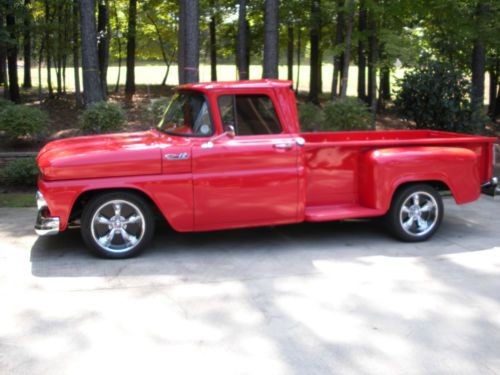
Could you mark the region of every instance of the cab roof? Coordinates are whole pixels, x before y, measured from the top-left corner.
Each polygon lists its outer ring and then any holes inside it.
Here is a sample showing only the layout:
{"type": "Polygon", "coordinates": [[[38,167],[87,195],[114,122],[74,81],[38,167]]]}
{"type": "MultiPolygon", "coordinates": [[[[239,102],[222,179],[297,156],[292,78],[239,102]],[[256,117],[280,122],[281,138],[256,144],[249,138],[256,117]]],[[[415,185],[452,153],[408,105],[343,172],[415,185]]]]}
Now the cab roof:
{"type": "Polygon", "coordinates": [[[284,88],[290,88],[292,85],[292,81],[287,80],[269,79],[262,79],[258,80],[248,80],[236,81],[214,82],[210,82],[187,84],[181,85],[176,88],[182,90],[189,89],[194,90],[205,91],[233,89],[241,89],[284,88]]]}

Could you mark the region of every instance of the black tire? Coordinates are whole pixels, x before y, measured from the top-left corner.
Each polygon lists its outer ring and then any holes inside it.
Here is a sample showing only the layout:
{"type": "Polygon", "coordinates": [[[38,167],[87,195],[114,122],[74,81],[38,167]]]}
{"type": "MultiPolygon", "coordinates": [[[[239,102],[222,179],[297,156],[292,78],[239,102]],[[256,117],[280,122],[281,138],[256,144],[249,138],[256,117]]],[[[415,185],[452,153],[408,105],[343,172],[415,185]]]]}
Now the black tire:
{"type": "Polygon", "coordinates": [[[417,184],[404,187],[398,190],[395,194],[389,211],[386,217],[387,221],[394,236],[403,241],[408,242],[418,242],[427,240],[437,231],[441,223],[444,213],[444,208],[440,194],[432,186],[425,184],[417,184]],[[415,196],[417,200],[415,205],[415,196]]]}
{"type": "Polygon", "coordinates": [[[138,255],[152,239],[155,225],[154,216],[150,204],[137,194],[126,192],[110,192],[101,194],[95,197],[84,207],[81,219],[81,234],[86,245],[98,256],[111,259],[123,259],[138,255]],[[108,238],[111,239],[108,245],[108,238]]]}

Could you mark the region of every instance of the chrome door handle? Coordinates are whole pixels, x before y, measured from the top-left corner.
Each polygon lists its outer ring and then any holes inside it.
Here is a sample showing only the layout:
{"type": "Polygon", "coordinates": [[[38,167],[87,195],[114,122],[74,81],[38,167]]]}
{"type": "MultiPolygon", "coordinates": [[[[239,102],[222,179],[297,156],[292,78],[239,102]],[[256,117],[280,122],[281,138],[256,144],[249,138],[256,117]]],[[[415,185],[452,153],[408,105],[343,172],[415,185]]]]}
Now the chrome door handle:
{"type": "Polygon", "coordinates": [[[291,149],[293,147],[294,143],[290,142],[285,142],[287,143],[277,143],[273,144],[273,147],[279,149],[291,149]]]}

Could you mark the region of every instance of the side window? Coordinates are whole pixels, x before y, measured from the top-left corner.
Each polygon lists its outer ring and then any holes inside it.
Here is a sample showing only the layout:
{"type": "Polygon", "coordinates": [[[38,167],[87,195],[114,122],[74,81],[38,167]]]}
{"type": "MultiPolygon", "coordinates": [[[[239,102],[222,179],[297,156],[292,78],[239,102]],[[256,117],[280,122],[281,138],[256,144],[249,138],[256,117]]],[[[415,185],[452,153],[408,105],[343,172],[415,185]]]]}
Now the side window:
{"type": "Polygon", "coordinates": [[[278,134],[282,132],[281,126],[273,104],[270,98],[265,95],[225,95],[220,97],[218,102],[223,126],[232,125],[235,127],[236,134],[241,136],[246,135],[278,134]]]}
{"type": "Polygon", "coordinates": [[[157,128],[169,134],[187,136],[210,136],[213,132],[213,127],[210,114],[209,105],[206,99],[202,94],[195,92],[189,92],[180,92],[176,94],[167,108],[159,125],[157,128]]]}

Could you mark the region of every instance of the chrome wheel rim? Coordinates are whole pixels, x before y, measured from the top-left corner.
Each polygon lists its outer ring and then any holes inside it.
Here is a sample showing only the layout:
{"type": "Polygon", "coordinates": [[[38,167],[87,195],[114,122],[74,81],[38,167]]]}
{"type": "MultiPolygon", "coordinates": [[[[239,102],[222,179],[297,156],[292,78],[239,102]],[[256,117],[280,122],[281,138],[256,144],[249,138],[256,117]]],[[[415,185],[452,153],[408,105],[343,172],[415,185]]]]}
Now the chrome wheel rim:
{"type": "Polygon", "coordinates": [[[418,191],[408,196],[401,206],[400,213],[400,225],[407,234],[418,237],[426,235],[436,226],[439,215],[439,207],[435,198],[429,193],[422,191],[418,191]]]}
{"type": "Polygon", "coordinates": [[[105,203],[96,210],[92,218],[91,225],[91,232],[93,239],[103,250],[114,253],[121,253],[129,251],[138,245],[141,241],[145,232],[145,222],[144,217],[140,209],[131,202],[123,200],[113,200],[105,203]]]}

